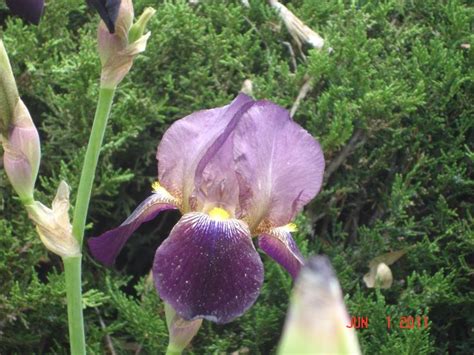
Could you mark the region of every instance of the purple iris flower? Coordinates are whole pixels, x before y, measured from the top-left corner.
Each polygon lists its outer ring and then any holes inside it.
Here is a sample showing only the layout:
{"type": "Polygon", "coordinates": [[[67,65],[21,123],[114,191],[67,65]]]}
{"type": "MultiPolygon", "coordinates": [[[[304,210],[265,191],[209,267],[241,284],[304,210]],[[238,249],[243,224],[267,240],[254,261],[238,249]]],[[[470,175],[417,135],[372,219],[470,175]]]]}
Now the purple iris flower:
{"type": "Polygon", "coordinates": [[[154,281],[158,292],[162,299],[173,307],[180,316],[188,320],[202,318],[221,323],[229,322],[249,309],[258,296],[263,280],[263,265],[251,237],[258,237],[259,247],[296,277],[304,261],[291,235],[293,228],[290,223],[299,211],[319,192],[322,182],[325,162],[320,145],[311,135],[290,118],[288,111],[269,101],[255,101],[242,93],[227,106],[196,112],[174,123],[165,133],[157,151],[159,183],[155,183],[153,193],[118,227],[88,241],[94,258],[111,266],[127,239],[141,224],[154,218],[163,210],[179,209],[183,216],[156,252],[153,268],[154,281]]]}
{"type": "Polygon", "coordinates": [[[6,0],[7,5],[13,13],[21,17],[25,20],[31,23],[38,25],[43,12],[44,4],[44,0],[6,0]]]}

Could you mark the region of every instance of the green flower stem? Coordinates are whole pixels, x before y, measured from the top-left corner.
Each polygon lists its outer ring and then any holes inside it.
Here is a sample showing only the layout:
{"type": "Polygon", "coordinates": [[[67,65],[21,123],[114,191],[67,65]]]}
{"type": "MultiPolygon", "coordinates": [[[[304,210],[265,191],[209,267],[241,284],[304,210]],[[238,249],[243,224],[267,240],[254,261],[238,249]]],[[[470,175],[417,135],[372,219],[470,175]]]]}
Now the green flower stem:
{"type": "Polygon", "coordinates": [[[98,104],[90,137],[86,153],[83,167],[79,184],[73,219],[73,234],[81,246],[83,241],[86,220],[95,173],[105,131],[115,91],[115,88],[100,88],[98,104]]]}
{"type": "MultiPolygon", "coordinates": [[[[73,234],[81,246],[83,241],[85,226],[93,182],[108,118],[113,100],[115,88],[101,88],[97,107],[81,174],[74,213],[73,222],[73,234]]],[[[83,315],[81,281],[81,265],[82,255],[77,257],[63,258],[65,273],[68,316],[71,355],[85,355],[85,337],[83,315]]]]}
{"type": "Polygon", "coordinates": [[[85,336],[83,322],[82,292],[81,289],[81,262],[82,256],[73,257],[63,258],[66,285],[67,305],[68,319],[70,342],[71,355],[82,355],[86,354],[85,343],[85,336]]]}
{"type": "Polygon", "coordinates": [[[173,344],[169,343],[166,351],[166,355],[181,355],[182,353],[182,349],[173,344]]]}

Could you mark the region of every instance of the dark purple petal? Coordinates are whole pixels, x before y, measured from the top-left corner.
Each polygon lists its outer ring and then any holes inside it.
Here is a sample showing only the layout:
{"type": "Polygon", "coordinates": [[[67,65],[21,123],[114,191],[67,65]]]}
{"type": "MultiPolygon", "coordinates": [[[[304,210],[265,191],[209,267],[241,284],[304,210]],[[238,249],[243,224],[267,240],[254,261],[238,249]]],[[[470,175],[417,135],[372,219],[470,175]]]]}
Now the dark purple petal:
{"type": "Polygon", "coordinates": [[[258,296],[263,280],[263,266],[259,256],[253,245],[248,228],[243,222],[233,219],[217,221],[202,213],[189,213],[184,215],[172,231],[168,239],[158,248],[155,258],[153,269],[153,273],[157,290],[162,299],[171,305],[181,317],[187,320],[202,318],[219,323],[226,323],[241,315],[252,306],[258,296]]]}
{"type": "Polygon", "coordinates": [[[31,23],[38,25],[43,11],[44,5],[44,0],[6,0],[7,5],[13,13],[21,17],[25,20],[31,23]]]}
{"type": "Polygon", "coordinates": [[[218,137],[220,137],[241,107],[247,103],[252,102],[251,98],[241,93],[230,105],[218,108],[196,112],[172,124],[168,130],[166,131],[158,148],[157,157],[158,161],[159,181],[171,193],[182,197],[184,211],[190,211],[189,204],[189,199],[194,191],[195,185],[196,168],[204,155],[215,142],[218,137]]]}
{"type": "Polygon", "coordinates": [[[281,227],[273,230],[269,233],[263,234],[259,236],[258,241],[259,246],[264,252],[281,265],[289,272],[294,279],[296,278],[301,268],[304,264],[304,259],[289,231],[285,230],[285,227],[281,227]]]}
{"type": "Polygon", "coordinates": [[[161,193],[154,193],[142,202],[126,220],[118,227],[105,233],[98,237],[93,237],[88,239],[88,244],[93,257],[102,263],[108,266],[112,266],[125,243],[130,237],[134,231],[138,229],[141,224],[153,219],[161,212],[165,210],[176,209],[176,205],[172,198],[161,193]]]}
{"type": "Polygon", "coordinates": [[[121,0],[87,0],[88,4],[96,9],[102,19],[107,27],[110,33],[115,33],[115,23],[117,19],[119,12],[121,0]]]}
{"type": "Polygon", "coordinates": [[[259,101],[250,107],[243,115],[234,132],[234,143],[236,167],[240,182],[240,204],[243,211],[243,216],[248,218],[250,227],[253,231],[263,220],[274,226],[286,225],[319,191],[322,183],[325,162],[320,145],[309,133],[293,121],[290,117],[288,111],[268,101],[259,101]]]}

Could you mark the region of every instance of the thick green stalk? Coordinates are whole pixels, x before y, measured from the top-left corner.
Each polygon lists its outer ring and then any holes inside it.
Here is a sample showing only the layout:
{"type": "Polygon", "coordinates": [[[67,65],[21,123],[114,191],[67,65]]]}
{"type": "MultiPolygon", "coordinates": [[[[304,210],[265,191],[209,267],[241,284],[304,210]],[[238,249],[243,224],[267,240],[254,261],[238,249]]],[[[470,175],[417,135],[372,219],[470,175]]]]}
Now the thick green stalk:
{"type": "Polygon", "coordinates": [[[182,353],[182,349],[173,344],[168,344],[167,350],[166,351],[166,355],[181,355],[182,353]]]}
{"type": "Polygon", "coordinates": [[[86,153],[80,180],[74,212],[73,223],[73,234],[82,247],[83,237],[92,188],[94,178],[101,147],[112,103],[115,90],[114,88],[100,88],[99,100],[95,115],[94,121],[86,153]]]}
{"type": "MultiPolygon", "coordinates": [[[[81,246],[83,239],[86,220],[95,173],[105,131],[114,95],[115,89],[105,88],[100,88],[99,99],[81,174],[74,213],[73,222],[73,234],[81,246]]],[[[85,338],[82,303],[81,276],[81,264],[82,256],[77,257],[63,258],[66,283],[67,306],[68,312],[69,332],[71,355],[85,355],[85,338]]]]}
{"type": "Polygon", "coordinates": [[[69,331],[70,343],[71,355],[82,355],[86,354],[85,343],[85,336],[83,322],[82,295],[81,286],[81,262],[82,256],[73,257],[63,258],[66,285],[67,305],[69,331]]]}

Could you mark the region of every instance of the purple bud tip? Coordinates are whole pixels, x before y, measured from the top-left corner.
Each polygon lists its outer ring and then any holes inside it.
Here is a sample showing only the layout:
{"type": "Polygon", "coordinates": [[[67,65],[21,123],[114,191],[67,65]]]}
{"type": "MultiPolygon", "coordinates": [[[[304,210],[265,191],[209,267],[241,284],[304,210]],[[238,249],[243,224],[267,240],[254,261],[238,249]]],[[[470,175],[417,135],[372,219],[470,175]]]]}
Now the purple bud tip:
{"type": "Polygon", "coordinates": [[[115,32],[115,24],[118,17],[120,7],[121,3],[121,0],[87,0],[87,2],[91,7],[95,8],[104,22],[107,28],[111,34],[115,32]]]}

